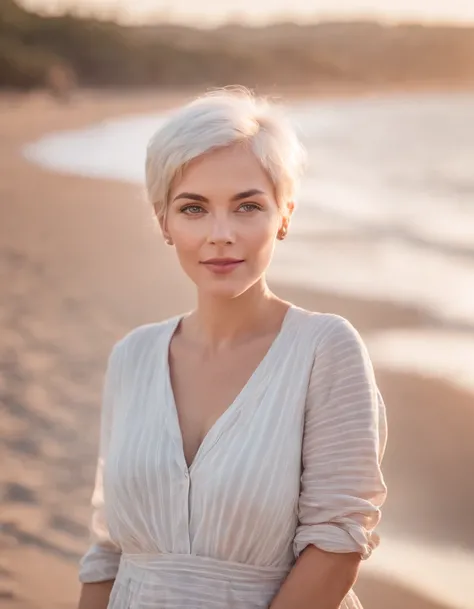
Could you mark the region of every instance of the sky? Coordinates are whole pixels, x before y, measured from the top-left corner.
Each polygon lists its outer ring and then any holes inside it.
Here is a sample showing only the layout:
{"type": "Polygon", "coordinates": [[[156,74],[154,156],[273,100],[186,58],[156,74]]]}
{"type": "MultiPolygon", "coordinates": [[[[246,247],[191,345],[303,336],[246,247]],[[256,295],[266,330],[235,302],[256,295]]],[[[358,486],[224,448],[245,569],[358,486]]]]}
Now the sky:
{"type": "Polygon", "coordinates": [[[292,19],[300,21],[327,19],[375,18],[385,21],[400,21],[457,22],[474,24],[474,0],[18,0],[25,6],[36,10],[61,11],[68,8],[80,9],[85,12],[98,12],[105,16],[115,15],[123,22],[149,22],[165,18],[169,20],[204,25],[213,25],[230,19],[259,24],[284,19],[292,19]]]}

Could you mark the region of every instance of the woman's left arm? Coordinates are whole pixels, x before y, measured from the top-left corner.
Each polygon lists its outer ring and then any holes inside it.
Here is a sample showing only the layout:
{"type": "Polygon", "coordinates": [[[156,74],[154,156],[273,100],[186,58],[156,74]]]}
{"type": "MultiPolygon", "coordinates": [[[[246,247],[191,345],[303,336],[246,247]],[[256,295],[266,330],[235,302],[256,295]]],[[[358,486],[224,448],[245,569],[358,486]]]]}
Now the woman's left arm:
{"type": "Polygon", "coordinates": [[[270,606],[270,609],[337,609],[356,581],[360,560],[368,558],[379,541],[374,530],[380,519],[380,509],[386,497],[386,488],[380,467],[386,443],[386,417],[384,404],[376,384],[373,368],[366,348],[359,334],[347,320],[333,315],[331,322],[317,349],[307,396],[302,456],[303,467],[298,512],[299,522],[294,541],[295,564],[270,606]]]}
{"type": "Polygon", "coordinates": [[[361,558],[359,554],[355,553],[339,554],[322,551],[311,544],[302,552],[279,592],[270,605],[270,609],[339,609],[342,601],[355,583],[361,558]]]}

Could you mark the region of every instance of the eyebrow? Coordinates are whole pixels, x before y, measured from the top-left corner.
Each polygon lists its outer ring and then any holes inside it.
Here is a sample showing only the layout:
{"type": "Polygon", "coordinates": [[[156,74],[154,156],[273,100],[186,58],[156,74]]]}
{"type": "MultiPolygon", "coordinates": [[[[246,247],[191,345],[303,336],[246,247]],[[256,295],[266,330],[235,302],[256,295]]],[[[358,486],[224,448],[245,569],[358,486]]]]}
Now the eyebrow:
{"type": "MultiPolygon", "coordinates": [[[[174,201],[181,199],[186,199],[205,203],[209,203],[209,199],[201,195],[195,193],[183,192],[176,196],[173,200],[174,201]]],[[[257,189],[249,189],[249,190],[238,193],[236,195],[232,196],[231,201],[233,202],[241,200],[257,195],[263,195],[266,193],[264,191],[257,189]]]]}

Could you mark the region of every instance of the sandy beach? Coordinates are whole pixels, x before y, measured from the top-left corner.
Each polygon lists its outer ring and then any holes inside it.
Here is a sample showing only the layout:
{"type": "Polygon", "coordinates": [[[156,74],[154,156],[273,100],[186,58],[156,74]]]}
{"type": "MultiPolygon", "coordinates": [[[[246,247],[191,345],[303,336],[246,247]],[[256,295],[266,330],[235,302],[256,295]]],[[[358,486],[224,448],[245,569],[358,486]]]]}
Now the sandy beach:
{"type": "MultiPolygon", "coordinates": [[[[88,543],[89,504],[96,460],[101,385],[106,359],[113,343],[130,329],[142,323],[157,321],[193,307],[194,289],[180,271],[171,248],[165,246],[156,232],[142,192],[132,184],[57,174],[28,163],[21,154],[23,145],[51,131],[75,129],[115,116],[155,112],[176,103],[177,95],[149,93],[123,95],[82,93],[69,105],[58,105],[44,95],[0,98],[0,336],[0,427],[2,431],[0,481],[2,496],[0,511],[0,607],[15,609],[73,609],[78,599],[77,562],[88,543]]],[[[402,531],[405,538],[416,538],[420,544],[447,542],[474,550],[472,463],[474,459],[474,414],[472,393],[443,378],[429,378],[419,373],[376,365],[379,382],[388,407],[390,434],[384,469],[390,491],[384,514],[382,532],[402,531]]],[[[302,307],[345,315],[368,339],[372,331],[425,327],[429,322],[416,307],[333,294],[272,282],[273,291],[302,307]]],[[[450,609],[447,605],[391,578],[373,572],[364,565],[357,588],[365,609],[450,609]]]]}

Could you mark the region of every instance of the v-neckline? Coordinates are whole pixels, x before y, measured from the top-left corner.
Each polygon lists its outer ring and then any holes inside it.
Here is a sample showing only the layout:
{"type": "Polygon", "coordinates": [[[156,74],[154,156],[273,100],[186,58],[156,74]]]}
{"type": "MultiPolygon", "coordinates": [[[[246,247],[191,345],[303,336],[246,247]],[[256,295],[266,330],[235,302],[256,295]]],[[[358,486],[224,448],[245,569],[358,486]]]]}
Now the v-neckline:
{"type": "Polygon", "coordinates": [[[173,387],[171,379],[170,352],[171,342],[180,324],[187,314],[178,315],[170,321],[170,327],[163,350],[164,356],[164,365],[167,417],[172,435],[178,445],[185,472],[190,474],[204,454],[216,444],[225,428],[225,424],[232,419],[232,415],[236,413],[235,421],[240,411],[240,407],[246,394],[257,384],[282,338],[289,323],[290,318],[295,306],[291,304],[286,311],[279,330],[266,352],[248,379],[234,399],[214,422],[202,439],[191,463],[188,465],[184,451],[184,444],[173,387]]]}

